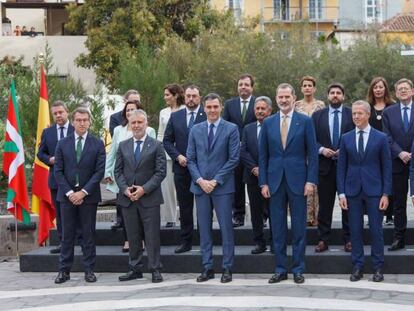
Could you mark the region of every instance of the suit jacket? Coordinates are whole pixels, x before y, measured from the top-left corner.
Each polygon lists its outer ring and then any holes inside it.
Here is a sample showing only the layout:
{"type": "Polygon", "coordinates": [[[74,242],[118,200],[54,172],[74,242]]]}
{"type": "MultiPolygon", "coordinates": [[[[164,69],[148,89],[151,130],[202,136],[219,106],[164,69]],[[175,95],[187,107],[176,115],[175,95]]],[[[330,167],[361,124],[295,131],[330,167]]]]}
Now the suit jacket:
{"type": "Polygon", "coordinates": [[[274,194],[278,189],[282,181],[284,174],[291,191],[298,195],[303,195],[304,189],[306,182],[317,184],[318,178],[318,156],[317,145],[312,120],[308,117],[301,113],[293,112],[286,143],[286,147],[284,150],[281,142],[280,119],[280,111],[278,113],[265,119],[262,128],[259,138],[259,186],[268,185],[271,194],[274,194]]]}
{"type": "Polygon", "coordinates": [[[240,154],[240,139],[236,125],[221,119],[217,128],[212,145],[210,150],[208,150],[208,125],[207,121],[194,125],[190,133],[187,151],[187,157],[188,161],[187,165],[193,181],[189,190],[198,196],[204,193],[200,186],[196,182],[200,177],[207,180],[216,180],[218,184],[211,194],[218,195],[233,193],[235,191],[234,174],[234,168],[238,165],[240,154]]]}
{"type": "Polygon", "coordinates": [[[258,185],[258,178],[251,173],[251,172],[254,167],[258,167],[258,147],[257,126],[257,122],[252,122],[244,127],[242,137],[240,152],[240,159],[244,166],[243,177],[243,181],[247,184],[253,184],[258,185]]]}
{"type": "Polygon", "coordinates": [[[78,173],[79,179],[79,187],[85,190],[88,194],[84,199],[84,203],[97,203],[101,201],[100,182],[103,178],[105,166],[105,151],[103,142],[99,139],[88,133],[84,144],[79,163],[77,163],[76,155],[75,140],[74,134],[69,135],[58,142],[55,153],[55,173],[58,186],[57,200],[61,202],[69,200],[65,194],[76,187],[76,176],[78,173]]]}
{"type": "Polygon", "coordinates": [[[126,188],[133,185],[142,186],[144,190],[145,194],[138,200],[143,207],[149,207],[158,206],[164,203],[160,185],[166,174],[166,158],[164,149],[162,143],[147,135],[142,147],[140,160],[136,164],[134,153],[134,137],[120,142],[117,154],[114,173],[116,182],[120,190],[120,194],[116,202],[121,206],[126,207],[137,204],[137,202],[132,202],[129,198],[124,195],[126,188]]]}
{"type": "MultiPolygon", "coordinates": [[[[173,173],[184,174],[188,172],[187,168],[182,166],[178,163],[177,158],[180,155],[186,155],[188,144],[189,131],[187,126],[187,122],[186,109],[181,109],[171,114],[164,133],[163,143],[166,151],[173,161],[173,173]]],[[[194,125],[206,120],[206,116],[202,106],[200,106],[197,116],[195,118],[194,125]]]]}
{"type": "Polygon", "coordinates": [[[340,146],[340,150],[337,169],[337,177],[338,193],[348,196],[356,196],[362,191],[368,196],[381,196],[384,194],[390,195],[392,188],[392,166],[390,150],[387,138],[385,134],[371,127],[363,158],[361,158],[357,150],[356,141],[356,131],[355,129],[343,135],[340,146]]]}
{"type": "Polygon", "coordinates": [[[244,126],[252,122],[257,121],[254,112],[254,105],[255,97],[251,96],[248,108],[246,112],[245,121],[242,120],[241,111],[241,106],[240,97],[235,97],[230,99],[225,102],[224,110],[221,118],[237,125],[238,127],[240,139],[242,138],[242,131],[244,126]]]}
{"type": "MultiPolygon", "coordinates": [[[[43,129],[41,137],[41,141],[37,155],[40,161],[49,166],[49,170],[48,185],[50,189],[57,189],[58,187],[55,176],[54,170],[54,166],[49,163],[50,158],[55,155],[55,151],[58,141],[57,129],[56,124],[52,124],[50,127],[43,129]]],[[[74,132],[73,125],[69,124],[67,132],[67,136],[74,132]]]]}
{"type": "Polygon", "coordinates": [[[116,127],[122,124],[122,122],[124,119],[122,115],[122,109],[121,111],[114,113],[110,116],[109,129],[111,137],[113,136],[114,130],[116,127]]]}
{"type": "MultiPolygon", "coordinates": [[[[312,116],[313,121],[315,129],[317,144],[318,153],[321,147],[333,149],[332,144],[329,125],[329,107],[316,111],[312,116]]],[[[348,132],[355,128],[352,119],[352,113],[351,109],[343,105],[342,111],[340,136],[340,140],[343,134],[348,132]]],[[[319,156],[319,175],[327,175],[331,169],[335,169],[334,162],[331,158],[327,158],[321,154],[319,156]]]]}
{"type": "Polygon", "coordinates": [[[403,124],[400,106],[400,103],[397,103],[388,107],[384,109],[382,116],[383,124],[383,132],[387,134],[390,145],[391,150],[391,154],[393,161],[393,173],[401,173],[406,166],[398,156],[401,151],[411,152],[411,148],[414,138],[414,109],[411,109],[410,124],[408,132],[406,134],[405,132],[403,124]]]}

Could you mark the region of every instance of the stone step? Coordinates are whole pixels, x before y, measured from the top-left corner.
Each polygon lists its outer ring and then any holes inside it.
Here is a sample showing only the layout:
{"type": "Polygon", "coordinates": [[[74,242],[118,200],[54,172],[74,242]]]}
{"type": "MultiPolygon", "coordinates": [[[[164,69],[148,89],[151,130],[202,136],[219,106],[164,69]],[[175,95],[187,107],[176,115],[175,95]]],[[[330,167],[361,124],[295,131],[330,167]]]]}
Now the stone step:
{"type": "MultiPolygon", "coordinates": [[[[352,268],[350,254],[343,251],[342,245],[331,245],[329,251],[319,254],[314,253],[312,245],[306,248],[306,273],[329,274],[349,274],[352,268]]],[[[161,258],[164,273],[199,273],[202,269],[199,247],[194,247],[192,251],[181,254],[174,254],[174,246],[162,246],[161,251],[161,258]]],[[[236,246],[233,273],[274,273],[274,255],[269,252],[257,255],[251,255],[252,246],[236,246]]],[[[51,247],[43,247],[24,254],[20,256],[20,271],[25,272],[58,272],[58,255],[49,253],[51,247]]],[[[95,272],[111,272],[122,273],[128,271],[128,253],[121,253],[121,246],[97,246],[97,252],[95,272]]],[[[406,249],[393,252],[388,252],[385,246],[385,263],[383,272],[389,274],[414,274],[414,245],[407,245],[406,249]]],[[[214,268],[217,273],[221,271],[222,250],[218,245],[213,248],[214,260],[214,268]]],[[[83,271],[81,262],[82,258],[80,247],[76,247],[72,272],[78,272],[83,271]]],[[[366,263],[365,267],[366,273],[371,273],[370,247],[366,246],[365,251],[366,263]]],[[[291,247],[288,247],[289,262],[291,262],[291,247]]],[[[147,259],[145,254],[144,261],[145,271],[147,259]]]]}
{"type": "MultiPolygon", "coordinates": [[[[113,245],[123,245],[123,237],[121,229],[114,231],[110,229],[112,223],[108,222],[98,222],[96,228],[96,245],[108,246],[113,245]]],[[[254,245],[251,225],[246,225],[235,229],[235,244],[238,245],[245,246],[254,245]]],[[[180,231],[178,226],[171,228],[165,228],[164,225],[161,229],[161,245],[166,246],[170,246],[177,245],[180,239],[180,231]]],[[[334,222],[332,226],[331,236],[329,242],[330,245],[338,245],[343,244],[342,227],[340,222],[334,222]]],[[[318,233],[316,227],[307,227],[307,245],[316,245],[318,242],[318,233]]],[[[406,236],[406,244],[414,244],[414,221],[410,221],[408,225],[406,236]]],[[[384,226],[384,241],[386,245],[391,244],[393,239],[393,226],[384,226]]],[[[221,237],[217,222],[213,226],[213,245],[221,245],[221,237]]],[[[56,231],[52,229],[49,241],[50,245],[58,245],[59,243],[56,231]]],[[[369,227],[365,224],[364,229],[364,243],[369,246],[370,242],[369,227]]],[[[193,245],[199,245],[199,235],[196,229],[193,236],[193,245]]],[[[265,237],[268,241],[270,237],[270,230],[265,228],[265,237]]],[[[289,229],[289,244],[291,240],[291,234],[289,229]]]]}

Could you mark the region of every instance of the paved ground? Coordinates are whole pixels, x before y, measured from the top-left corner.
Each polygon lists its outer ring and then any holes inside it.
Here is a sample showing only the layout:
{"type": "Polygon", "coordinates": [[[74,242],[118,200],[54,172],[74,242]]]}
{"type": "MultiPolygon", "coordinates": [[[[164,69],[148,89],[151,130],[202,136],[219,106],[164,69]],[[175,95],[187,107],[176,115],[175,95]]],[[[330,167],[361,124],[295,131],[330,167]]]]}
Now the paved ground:
{"type": "Polygon", "coordinates": [[[158,284],[152,284],[147,274],[144,279],[123,283],[118,282],[118,274],[107,273],[97,274],[98,282],[94,284],[88,284],[84,282],[82,273],[71,273],[71,280],[62,285],[54,285],[53,280],[56,273],[20,273],[18,267],[18,262],[14,260],[0,262],[0,310],[60,311],[107,310],[181,310],[185,311],[200,310],[337,310],[372,310],[376,311],[407,310],[414,311],[414,275],[386,275],[386,280],[382,283],[375,283],[370,280],[371,275],[366,275],[363,281],[355,283],[350,282],[347,275],[308,275],[305,284],[296,286],[291,279],[276,285],[266,284],[270,275],[234,275],[233,283],[221,284],[218,278],[202,284],[195,282],[196,274],[164,274],[165,282],[158,284]]]}

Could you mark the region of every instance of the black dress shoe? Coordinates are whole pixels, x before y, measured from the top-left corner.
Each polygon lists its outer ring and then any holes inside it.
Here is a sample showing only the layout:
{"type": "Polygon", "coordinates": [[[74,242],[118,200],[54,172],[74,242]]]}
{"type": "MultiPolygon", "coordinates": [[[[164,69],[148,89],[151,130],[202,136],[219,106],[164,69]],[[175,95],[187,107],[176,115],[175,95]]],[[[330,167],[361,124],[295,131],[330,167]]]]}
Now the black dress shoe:
{"type": "Polygon", "coordinates": [[[233,222],[233,226],[234,228],[244,226],[244,221],[240,219],[234,219],[233,222]]]}
{"type": "Polygon", "coordinates": [[[116,222],[111,226],[111,230],[117,230],[122,228],[122,224],[118,222],[116,222]]]}
{"type": "Polygon", "coordinates": [[[61,245],[60,245],[55,248],[50,249],[50,253],[53,254],[59,254],[61,251],[61,245]]]}
{"type": "Polygon", "coordinates": [[[384,278],[382,271],[379,269],[375,271],[374,272],[374,273],[372,277],[372,281],[375,282],[381,282],[385,279],[384,278]]]}
{"type": "Polygon", "coordinates": [[[344,247],[344,251],[350,253],[352,252],[352,246],[351,242],[346,242],[348,243],[345,243],[344,247]]]}
{"type": "Polygon", "coordinates": [[[163,278],[160,272],[161,271],[155,270],[152,273],[152,283],[159,283],[163,281],[163,278]]]}
{"type": "Polygon", "coordinates": [[[122,249],[122,253],[128,253],[129,252],[129,248],[127,248],[123,247],[122,249]]]}
{"type": "Polygon", "coordinates": [[[363,278],[363,274],[361,270],[359,269],[354,269],[350,276],[350,280],[351,282],[355,282],[361,280],[363,278]]]}
{"type": "Polygon", "coordinates": [[[192,249],[191,245],[182,244],[180,245],[176,248],[174,252],[177,254],[187,252],[191,250],[192,249]]]}
{"type": "Polygon", "coordinates": [[[288,278],[287,273],[277,273],[273,275],[268,281],[269,284],[278,283],[284,280],[287,280],[288,278]]]}
{"type": "Polygon", "coordinates": [[[171,228],[175,226],[175,222],[167,222],[165,225],[166,228],[171,228]]]}
{"type": "Polygon", "coordinates": [[[54,282],[57,284],[61,284],[69,280],[70,280],[70,274],[69,272],[61,271],[57,274],[59,275],[56,277],[54,282]]]}
{"type": "Polygon", "coordinates": [[[305,282],[305,278],[301,273],[298,273],[294,274],[294,282],[297,284],[301,284],[305,282]]]}
{"type": "Polygon", "coordinates": [[[142,272],[138,271],[129,270],[126,274],[119,276],[119,281],[127,281],[135,279],[139,279],[143,278],[143,276],[142,272]]]}
{"type": "Polygon", "coordinates": [[[402,240],[394,240],[393,242],[388,249],[388,251],[395,251],[400,249],[404,249],[405,247],[405,242],[402,240]]]}
{"type": "Polygon", "coordinates": [[[97,279],[93,271],[87,271],[89,272],[85,272],[85,277],[84,277],[86,282],[91,283],[93,283],[97,281],[97,279]]]}
{"type": "Polygon", "coordinates": [[[251,252],[251,254],[260,254],[266,251],[267,249],[265,245],[256,245],[254,249],[251,252]]]}
{"type": "Polygon", "coordinates": [[[224,269],[222,274],[220,282],[223,283],[227,283],[232,281],[232,272],[228,269],[224,269]]]}
{"type": "Polygon", "coordinates": [[[204,282],[210,280],[210,279],[214,279],[215,275],[214,274],[214,270],[210,269],[206,270],[205,270],[196,278],[197,282],[204,282]]]}

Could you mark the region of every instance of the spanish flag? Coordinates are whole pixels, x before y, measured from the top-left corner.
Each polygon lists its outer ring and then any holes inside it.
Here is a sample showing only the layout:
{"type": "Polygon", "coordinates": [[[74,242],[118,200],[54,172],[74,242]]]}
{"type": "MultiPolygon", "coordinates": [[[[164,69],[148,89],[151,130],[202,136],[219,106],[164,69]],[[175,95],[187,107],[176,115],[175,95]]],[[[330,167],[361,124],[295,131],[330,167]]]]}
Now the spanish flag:
{"type": "MultiPolygon", "coordinates": [[[[39,160],[37,156],[36,156],[35,160],[32,183],[32,212],[39,215],[38,238],[38,244],[43,246],[49,235],[49,230],[55,227],[54,223],[55,215],[55,208],[52,203],[50,191],[48,185],[49,167],[39,160]]],[[[40,74],[41,77],[40,86],[38,117],[35,154],[37,155],[41,140],[42,130],[50,125],[50,120],[47,88],[43,64],[40,69],[41,73],[40,74]]]]}

